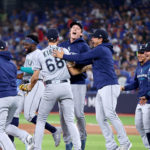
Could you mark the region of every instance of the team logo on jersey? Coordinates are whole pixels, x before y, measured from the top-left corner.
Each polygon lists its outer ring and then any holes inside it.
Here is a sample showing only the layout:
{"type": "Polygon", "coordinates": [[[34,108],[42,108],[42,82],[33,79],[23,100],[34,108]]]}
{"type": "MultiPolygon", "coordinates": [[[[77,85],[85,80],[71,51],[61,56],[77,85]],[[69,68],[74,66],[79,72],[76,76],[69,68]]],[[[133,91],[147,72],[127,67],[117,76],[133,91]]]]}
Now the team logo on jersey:
{"type": "Polygon", "coordinates": [[[34,64],[32,60],[28,59],[27,59],[25,63],[26,66],[33,66],[34,64]]]}

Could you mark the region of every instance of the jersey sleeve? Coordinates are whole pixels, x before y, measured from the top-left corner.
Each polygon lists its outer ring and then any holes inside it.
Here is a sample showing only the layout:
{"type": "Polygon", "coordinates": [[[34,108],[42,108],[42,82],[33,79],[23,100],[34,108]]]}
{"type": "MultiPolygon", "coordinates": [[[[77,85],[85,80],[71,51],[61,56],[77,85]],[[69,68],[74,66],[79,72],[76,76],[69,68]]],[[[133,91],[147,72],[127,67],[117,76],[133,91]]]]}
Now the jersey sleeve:
{"type": "Polygon", "coordinates": [[[125,87],[125,91],[137,89],[139,86],[138,80],[137,77],[137,72],[135,72],[134,81],[129,84],[128,83],[125,87]]]}
{"type": "Polygon", "coordinates": [[[68,49],[64,48],[63,47],[64,54],[68,55],[69,54],[70,54],[68,49]]]}
{"type": "Polygon", "coordinates": [[[26,73],[33,74],[34,70],[33,72],[32,67],[23,67],[23,65],[20,69],[21,71],[26,73]]]}
{"type": "Polygon", "coordinates": [[[42,63],[44,60],[42,52],[37,54],[36,54],[34,58],[34,67],[33,65],[32,70],[35,70],[33,71],[37,70],[41,70],[42,68],[42,63]]]}
{"type": "Polygon", "coordinates": [[[147,91],[145,96],[147,99],[148,101],[150,98],[150,67],[147,74],[148,80],[148,84],[147,91]]]}
{"type": "Polygon", "coordinates": [[[101,53],[100,55],[101,51],[97,48],[95,48],[95,49],[84,53],[72,55],[66,55],[66,53],[63,57],[63,59],[70,61],[74,61],[78,62],[78,60],[81,64],[82,61],[91,60],[95,58],[97,58],[101,57],[101,53]]]}

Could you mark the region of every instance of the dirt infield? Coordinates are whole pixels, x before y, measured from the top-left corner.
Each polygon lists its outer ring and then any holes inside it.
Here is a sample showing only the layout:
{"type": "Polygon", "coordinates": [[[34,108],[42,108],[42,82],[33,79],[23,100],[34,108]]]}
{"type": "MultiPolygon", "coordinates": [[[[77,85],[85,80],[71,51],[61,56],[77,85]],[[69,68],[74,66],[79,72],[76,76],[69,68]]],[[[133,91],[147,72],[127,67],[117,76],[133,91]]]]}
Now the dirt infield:
{"type": "MultiPolygon", "coordinates": [[[[87,126],[86,124],[87,133],[90,134],[101,134],[101,131],[98,125],[92,124],[88,124],[87,126]]],[[[127,125],[129,126],[124,126],[126,131],[128,135],[139,135],[135,127],[136,126],[130,125],[131,126],[127,125]]],[[[34,133],[34,131],[35,125],[29,124],[20,124],[19,127],[26,130],[27,131],[32,134],[34,133]]],[[[60,126],[57,124],[52,124],[55,126],[60,126]]],[[[116,134],[115,130],[113,128],[113,132],[116,134]]],[[[49,134],[49,132],[45,131],[46,134],[49,134]]]]}

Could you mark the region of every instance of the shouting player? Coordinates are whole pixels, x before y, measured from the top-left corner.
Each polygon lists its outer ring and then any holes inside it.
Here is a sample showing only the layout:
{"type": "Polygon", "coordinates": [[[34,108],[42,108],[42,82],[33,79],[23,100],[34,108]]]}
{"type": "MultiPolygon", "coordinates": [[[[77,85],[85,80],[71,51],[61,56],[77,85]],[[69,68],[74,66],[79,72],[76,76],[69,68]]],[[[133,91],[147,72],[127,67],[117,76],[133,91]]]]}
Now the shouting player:
{"type": "MultiPolygon", "coordinates": [[[[86,127],[84,113],[84,109],[86,90],[85,80],[86,78],[86,74],[84,71],[84,73],[74,76],[71,75],[71,86],[73,94],[74,106],[75,112],[75,116],[77,120],[77,123],[79,130],[81,142],[81,146],[82,150],[86,149],[85,148],[86,137],[87,137],[86,131],[86,127]]],[[[58,45],[60,46],[68,49],[70,53],[81,54],[79,53],[87,52],[89,49],[89,47],[82,37],[83,28],[80,22],[74,21],[70,24],[70,36],[69,40],[65,41],[58,45]]],[[[66,144],[66,150],[70,150],[72,149],[72,145],[71,141],[70,136],[68,133],[67,128],[63,136],[64,140],[66,144]]],[[[61,119],[61,120],[63,126],[64,122],[62,118],[61,119]]]]}

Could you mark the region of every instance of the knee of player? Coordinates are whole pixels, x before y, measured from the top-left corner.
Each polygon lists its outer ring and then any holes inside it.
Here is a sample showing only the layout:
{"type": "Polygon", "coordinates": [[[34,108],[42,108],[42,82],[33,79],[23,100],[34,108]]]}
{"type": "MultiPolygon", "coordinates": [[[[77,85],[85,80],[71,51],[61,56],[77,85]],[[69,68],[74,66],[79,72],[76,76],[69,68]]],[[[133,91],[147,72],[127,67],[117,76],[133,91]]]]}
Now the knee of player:
{"type": "Polygon", "coordinates": [[[33,117],[32,117],[28,114],[24,114],[25,119],[30,122],[31,121],[33,117]]]}
{"type": "Polygon", "coordinates": [[[84,113],[75,113],[75,116],[77,120],[84,119],[84,113]]]}
{"type": "Polygon", "coordinates": [[[119,118],[118,117],[115,111],[110,111],[112,112],[109,111],[105,113],[106,118],[110,120],[111,122],[111,120],[115,120],[119,118]]]}

